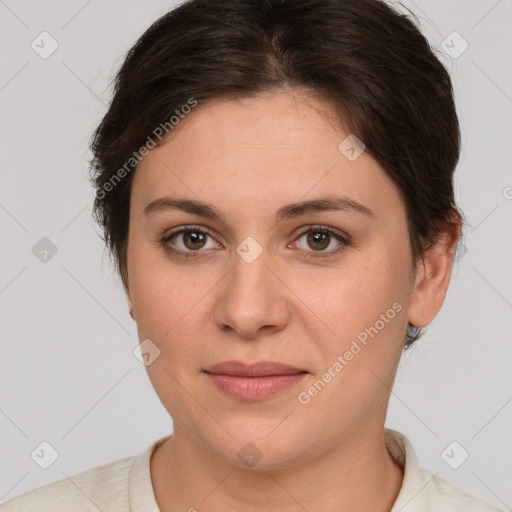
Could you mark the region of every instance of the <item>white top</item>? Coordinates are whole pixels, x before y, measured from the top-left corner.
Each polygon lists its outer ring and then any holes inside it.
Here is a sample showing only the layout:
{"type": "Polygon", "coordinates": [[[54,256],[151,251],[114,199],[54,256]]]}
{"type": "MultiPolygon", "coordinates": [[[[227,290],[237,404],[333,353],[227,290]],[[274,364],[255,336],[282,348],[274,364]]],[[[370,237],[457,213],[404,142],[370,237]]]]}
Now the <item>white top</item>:
{"type": "MultiPolygon", "coordinates": [[[[0,512],[99,512],[160,512],[154,495],[150,473],[150,457],[155,448],[171,436],[166,436],[156,441],[143,453],[90,469],[71,477],[33,489],[0,505],[0,512]]],[[[391,512],[450,512],[454,511],[475,512],[504,512],[499,509],[454,487],[449,483],[420,467],[414,450],[406,436],[396,431],[386,428],[384,437],[387,448],[391,455],[404,470],[404,478],[399,494],[391,512]]]]}

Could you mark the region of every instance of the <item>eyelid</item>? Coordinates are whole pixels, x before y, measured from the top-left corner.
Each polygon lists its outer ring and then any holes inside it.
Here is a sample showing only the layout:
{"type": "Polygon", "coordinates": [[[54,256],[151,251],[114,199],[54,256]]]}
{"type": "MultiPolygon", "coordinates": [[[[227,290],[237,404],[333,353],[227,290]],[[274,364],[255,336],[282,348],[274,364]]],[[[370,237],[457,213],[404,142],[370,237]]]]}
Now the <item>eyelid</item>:
{"type": "Polygon", "coordinates": [[[212,229],[205,226],[197,225],[184,225],[176,228],[168,232],[164,235],[163,239],[166,240],[170,239],[173,235],[184,232],[193,231],[198,231],[209,235],[213,237],[212,233],[214,232],[212,229]]]}
{"type": "Polygon", "coordinates": [[[325,258],[336,257],[337,255],[348,247],[352,245],[352,240],[350,236],[345,233],[325,225],[315,224],[305,226],[294,239],[291,243],[295,244],[301,237],[310,232],[326,232],[335,237],[341,245],[334,249],[327,251],[312,251],[299,250],[308,258],[325,258]]]}
{"type": "MultiPolygon", "coordinates": [[[[308,257],[315,258],[326,258],[334,256],[352,244],[351,237],[345,233],[326,225],[315,224],[300,227],[301,230],[287,246],[294,244],[303,236],[311,231],[326,232],[333,236],[341,243],[340,247],[326,251],[308,251],[299,249],[299,252],[304,254],[308,257]]],[[[173,236],[186,232],[199,232],[208,235],[218,243],[214,235],[214,230],[205,226],[197,225],[184,225],[178,227],[164,235],[161,242],[167,252],[188,258],[199,257],[205,252],[201,250],[193,251],[184,251],[180,249],[170,248],[167,244],[173,236]]]]}
{"type": "Polygon", "coordinates": [[[186,256],[190,254],[192,255],[195,254],[199,255],[199,253],[204,252],[200,250],[196,251],[184,251],[180,249],[172,249],[167,245],[171,238],[176,235],[188,232],[199,232],[203,234],[207,235],[213,239],[218,245],[219,243],[214,235],[215,232],[210,228],[204,226],[196,225],[183,225],[172,230],[168,232],[164,235],[160,241],[161,243],[168,252],[179,254],[183,254],[186,256]]]}
{"type": "Polygon", "coordinates": [[[316,224],[312,224],[301,227],[299,233],[295,236],[299,237],[310,231],[318,230],[319,231],[324,231],[338,236],[348,241],[350,237],[349,235],[339,230],[326,225],[316,224]]]}

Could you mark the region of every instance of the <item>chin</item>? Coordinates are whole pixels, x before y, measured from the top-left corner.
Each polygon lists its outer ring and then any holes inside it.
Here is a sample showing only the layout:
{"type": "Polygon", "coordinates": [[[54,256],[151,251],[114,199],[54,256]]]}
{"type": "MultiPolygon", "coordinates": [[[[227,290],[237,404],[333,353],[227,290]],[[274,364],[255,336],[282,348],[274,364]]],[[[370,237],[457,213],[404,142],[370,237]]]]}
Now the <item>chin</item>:
{"type": "Polygon", "coordinates": [[[216,454],[230,463],[239,467],[256,470],[272,470],[283,469],[296,463],[305,456],[305,452],[309,446],[310,440],[307,429],[302,433],[297,430],[297,425],[291,430],[284,427],[287,419],[280,426],[278,422],[269,420],[265,421],[260,420],[257,425],[255,419],[246,419],[245,421],[241,421],[228,425],[228,431],[233,435],[222,434],[216,445],[211,447],[216,454]]]}

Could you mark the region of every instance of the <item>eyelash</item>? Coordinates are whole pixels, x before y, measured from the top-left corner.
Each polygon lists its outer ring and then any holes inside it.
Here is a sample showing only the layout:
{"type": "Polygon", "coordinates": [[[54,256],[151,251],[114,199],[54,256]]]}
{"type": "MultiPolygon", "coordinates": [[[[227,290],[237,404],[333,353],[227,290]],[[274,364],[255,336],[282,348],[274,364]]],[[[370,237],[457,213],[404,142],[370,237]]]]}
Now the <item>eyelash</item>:
{"type": "MultiPolygon", "coordinates": [[[[309,232],[323,233],[327,233],[332,236],[342,244],[340,246],[329,251],[308,251],[300,250],[305,253],[305,258],[329,258],[335,256],[345,249],[351,246],[351,242],[349,238],[341,235],[336,231],[328,226],[318,225],[313,225],[306,228],[298,235],[294,241],[297,241],[309,232]]],[[[191,232],[203,234],[213,237],[209,229],[198,226],[191,225],[173,232],[162,238],[160,242],[164,249],[168,254],[186,258],[194,258],[201,257],[201,250],[193,251],[185,251],[171,248],[169,244],[170,240],[175,236],[184,233],[191,232]]]]}

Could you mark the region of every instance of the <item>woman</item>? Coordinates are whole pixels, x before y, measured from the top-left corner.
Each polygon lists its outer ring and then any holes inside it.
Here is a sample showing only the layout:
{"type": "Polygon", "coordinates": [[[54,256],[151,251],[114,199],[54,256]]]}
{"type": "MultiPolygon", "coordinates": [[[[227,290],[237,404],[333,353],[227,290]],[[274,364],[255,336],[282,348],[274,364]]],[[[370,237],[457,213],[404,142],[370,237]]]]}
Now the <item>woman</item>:
{"type": "Polygon", "coordinates": [[[143,454],[114,462],[34,490],[4,504],[2,510],[146,511],[215,510],[498,511],[419,467],[412,445],[404,435],[384,427],[389,397],[402,352],[418,340],[422,328],[434,319],[446,297],[454,254],[464,221],[454,201],[452,177],[460,152],[459,128],[450,77],[412,21],[378,0],[190,0],[155,22],[133,46],[117,76],[112,104],[92,138],[95,212],[120,273],[141,342],[141,354],[154,388],[173,420],[174,433],[157,441],[143,454]]]}

